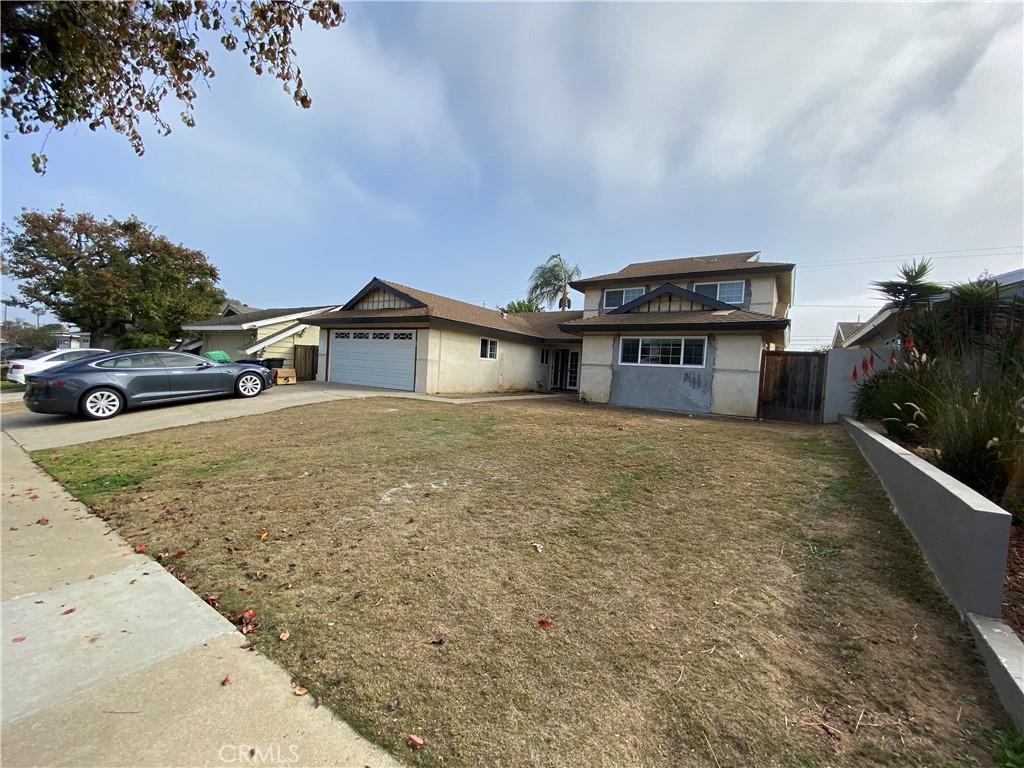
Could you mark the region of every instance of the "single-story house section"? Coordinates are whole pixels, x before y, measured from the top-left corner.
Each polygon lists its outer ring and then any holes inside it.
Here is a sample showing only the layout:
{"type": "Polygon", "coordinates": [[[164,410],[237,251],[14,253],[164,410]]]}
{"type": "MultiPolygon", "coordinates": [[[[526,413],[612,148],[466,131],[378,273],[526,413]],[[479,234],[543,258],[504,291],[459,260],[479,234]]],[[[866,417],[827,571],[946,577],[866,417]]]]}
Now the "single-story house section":
{"type": "Polygon", "coordinates": [[[234,306],[228,306],[219,317],[181,326],[183,330],[194,336],[199,335],[199,345],[191,350],[199,353],[221,350],[227,353],[232,360],[251,359],[280,358],[284,360],[284,367],[296,367],[296,348],[313,348],[306,354],[310,360],[308,378],[313,378],[320,330],[306,323],[306,318],[338,307],[332,306],[296,307],[264,309],[236,312],[234,306]]]}
{"type": "Polygon", "coordinates": [[[629,264],[615,273],[574,281],[571,286],[585,294],[583,318],[560,323],[561,330],[583,337],[579,395],[586,400],[618,405],[678,411],[757,417],[762,351],[785,348],[790,322],[787,316],[792,301],[794,264],[761,262],[757,251],[629,264]]]}
{"type": "Polygon", "coordinates": [[[832,342],[832,348],[838,349],[843,348],[845,341],[860,329],[865,324],[859,321],[855,322],[849,322],[841,321],[836,323],[836,327],[832,342]]]}
{"type": "Polygon", "coordinates": [[[581,318],[582,312],[548,312],[513,314],[478,306],[375,277],[340,309],[303,319],[306,323],[321,327],[318,380],[431,394],[515,391],[577,391],[581,342],[578,336],[559,329],[559,321],[581,318]]]}
{"type": "Polygon", "coordinates": [[[432,394],[494,392],[519,390],[579,392],[581,399],[627,406],[751,417],[756,416],[762,350],[783,348],[787,342],[794,264],[759,262],[757,251],[632,264],[616,273],[576,281],[571,285],[585,294],[584,311],[507,314],[375,277],[340,309],[304,318],[303,322],[321,327],[319,380],[432,394]]]}

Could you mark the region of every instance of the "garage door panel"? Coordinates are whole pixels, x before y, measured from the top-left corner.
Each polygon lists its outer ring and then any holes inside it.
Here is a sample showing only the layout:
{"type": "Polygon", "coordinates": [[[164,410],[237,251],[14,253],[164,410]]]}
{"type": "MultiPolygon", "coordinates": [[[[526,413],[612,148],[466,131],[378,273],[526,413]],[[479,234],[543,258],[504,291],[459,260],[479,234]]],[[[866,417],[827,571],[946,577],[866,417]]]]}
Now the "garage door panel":
{"type": "Polygon", "coordinates": [[[411,391],[414,387],[416,332],[408,330],[370,330],[364,331],[332,331],[330,370],[330,381],[349,384],[411,391]]]}

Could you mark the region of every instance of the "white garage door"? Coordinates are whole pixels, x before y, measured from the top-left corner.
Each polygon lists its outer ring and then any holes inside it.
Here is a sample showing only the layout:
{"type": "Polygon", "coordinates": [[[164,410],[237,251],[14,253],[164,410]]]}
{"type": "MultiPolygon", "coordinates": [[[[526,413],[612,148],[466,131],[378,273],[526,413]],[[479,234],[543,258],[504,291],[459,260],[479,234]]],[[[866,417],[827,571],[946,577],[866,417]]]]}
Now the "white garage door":
{"type": "Polygon", "coordinates": [[[332,331],[330,355],[330,382],[412,391],[414,387],[416,332],[411,330],[371,330],[362,331],[332,331]]]}

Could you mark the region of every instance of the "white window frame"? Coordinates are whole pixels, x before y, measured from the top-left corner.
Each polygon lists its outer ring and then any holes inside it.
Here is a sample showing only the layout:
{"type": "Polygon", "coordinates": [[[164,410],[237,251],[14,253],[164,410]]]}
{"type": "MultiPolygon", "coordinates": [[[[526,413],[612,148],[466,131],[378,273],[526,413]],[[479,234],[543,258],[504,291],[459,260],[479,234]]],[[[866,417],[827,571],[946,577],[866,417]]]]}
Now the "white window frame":
{"type": "Polygon", "coordinates": [[[720,290],[722,285],[732,285],[739,284],[741,288],[741,296],[739,302],[723,302],[736,306],[742,305],[746,299],[746,286],[744,280],[731,280],[727,281],[694,282],[694,292],[699,294],[698,288],[699,286],[716,285],[716,294],[713,298],[720,301],[725,301],[719,298],[720,290]]]}
{"type": "Polygon", "coordinates": [[[629,286],[625,287],[606,288],[602,291],[602,305],[604,309],[614,309],[623,306],[645,294],[647,290],[645,286],[629,286]],[[607,302],[608,291],[619,291],[623,291],[623,300],[621,304],[617,305],[609,305],[607,302]],[[631,299],[626,300],[626,291],[640,291],[640,293],[631,299]]]}
{"type": "Polygon", "coordinates": [[[481,337],[480,359],[491,361],[496,361],[498,357],[498,339],[487,337],[481,337]],[[488,342],[488,356],[483,356],[482,342],[488,342]],[[491,346],[493,344],[494,357],[490,356],[491,346]]]}
{"type": "Polygon", "coordinates": [[[681,368],[702,369],[706,367],[707,361],[707,336],[648,335],[643,336],[622,336],[619,340],[619,347],[618,364],[624,366],[666,368],[681,368]],[[646,363],[623,361],[624,341],[634,339],[638,341],[641,349],[644,340],[658,339],[663,340],[679,340],[681,345],[680,354],[680,362],[676,364],[646,363]],[[701,341],[703,345],[702,361],[700,365],[683,363],[686,341],[701,341]]]}

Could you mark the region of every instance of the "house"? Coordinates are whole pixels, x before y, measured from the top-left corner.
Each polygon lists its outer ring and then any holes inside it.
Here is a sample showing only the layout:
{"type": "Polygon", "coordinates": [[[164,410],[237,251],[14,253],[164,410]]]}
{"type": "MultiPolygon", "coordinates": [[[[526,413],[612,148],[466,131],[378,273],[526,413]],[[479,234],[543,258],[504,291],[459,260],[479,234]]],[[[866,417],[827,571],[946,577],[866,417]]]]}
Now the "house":
{"type": "Polygon", "coordinates": [[[582,336],[580,396],[586,400],[627,406],[751,417],[756,417],[762,351],[785,348],[790,322],[787,317],[793,294],[794,264],[759,261],[759,252],[746,252],[630,264],[617,272],[574,281],[571,286],[585,294],[583,318],[561,323],[561,329],[582,336]]]}
{"type": "Polygon", "coordinates": [[[540,390],[578,390],[580,338],[559,328],[560,321],[581,318],[582,312],[549,312],[510,314],[445,297],[375,277],[344,305],[333,311],[304,319],[307,323],[321,327],[319,379],[333,382],[434,394],[540,390]]]}
{"type": "MultiPolygon", "coordinates": [[[[198,353],[221,350],[227,353],[233,360],[246,359],[280,358],[284,360],[284,367],[296,367],[296,348],[317,347],[320,331],[304,322],[306,318],[336,308],[332,306],[292,307],[254,310],[244,305],[227,303],[217,318],[182,325],[183,330],[199,339],[179,346],[198,353]]],[[[308,374],[302,378],[313,378],[316,353],[308,353],[310,361],[308,374]]]]}
{"type": "Polygon", "coordinates": [[[583,399],[628,406],[755,417],[762,350],[784,348],[790,324],[787,315],[793,292],[793,264],[759,262],[757,251],[631,264],[618,272],[574,281],[571,286],[585,295],[583,311],[507,314],[375,277],[341,308],[302,319],[305,324],[320,326],[319,379],[341,383],[429,393],[463,393],[526,390],[578,392],[583,399]]]}
{"type": "Polygon", "coordinates": [[[865,324],[859,321],[855,322],[842,322],[837,322],[831,346],[836,349],[843,348],[845,340],[850,337],[860,329],[865,324]]]}

